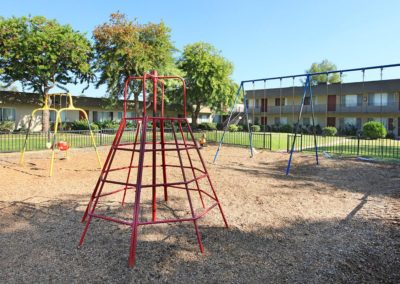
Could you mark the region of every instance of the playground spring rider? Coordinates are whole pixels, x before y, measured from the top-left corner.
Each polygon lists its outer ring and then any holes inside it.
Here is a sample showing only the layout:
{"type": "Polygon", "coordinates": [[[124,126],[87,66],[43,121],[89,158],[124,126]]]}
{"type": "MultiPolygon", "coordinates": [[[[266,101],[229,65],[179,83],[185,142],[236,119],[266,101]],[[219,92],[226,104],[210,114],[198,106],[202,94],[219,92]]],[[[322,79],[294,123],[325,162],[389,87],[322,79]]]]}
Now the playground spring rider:
{"type": "Polygon", "coordinates": [[[211,211],[214,207],[218,207],[226,228],[228,226],[222,208],[189,124],[186,113],[186,91],[184,79],[176,76],[159,76],[155,72],[138,77],[130,77],[126,80],[124,92],[124,114],[112,145],[81,222],[87,221],[80,242],[80,246],[82,245],[89,226],[93,218],[97,218],[130,226],[131,230],[131,236],[129,258],[129,266],[132,267],[135,263],[138,230],[138,226],[154,224],[185,222],[193,222],[194,227],[200,251],[204,252],[197,221],[211,211]],[[133,215],[133,220],[122,220],[115,217],[105,216],[106,212],[95,212],[100,198],[106,196],[122,192],[122,207],[128,190],[134,192],[133,215]],[[145,106],[141,117],[127,117],[127,95],[130,81],[139,81],[143,88],[143,105],[146,106],[146,84],[149,79],[152,83],[153,89],[152,100],[153,116],[147,116],[145,106]],[[157,188],[163,190],[165,203],[168,199],[169,190],[185,193],[191,214],[184,217],[171,216],[168,220],[157,215],[157,188]],[[183,118],[164,117],[164,80],[177,80],[182,83],[183,95],[183,118]],[[146,220],[142,211],[146,208],[142,206],[141,191],[148,189],[152,191],[151,204],[151,217],[146,220]],[[130,161],[128,165],[124,166],[113,167],[114,158],[117,152],[130,153],[130,161]],[[121,139],[127,126],[127,122],[132,123],[136,132],[132,141],[122,143],[121,139]],[[161,114],[157,109],[157,87],[161,83],[161,114]],[[113,173],[117,171],[125,171],[127,175],[120,181],[113,173]],[[151,179],[143,179],[143,172],[151,172],[151,179]],[[146,131],[150,128],[152,137],[149,142],[146,138],[146,131]],[[181,172],[179,177],[169,175],[173,170],[181,172]],[[168,137],[172,137],[172,142],[166,142],[166,130],[168,130],[168,137]],[[203,207],[196,211],[196,204],[203,207]],[[198,159],[191,159],[194,153],[198,159]],[[188,139],[183,129],[187,129],[188,139]],[[196,200],[192,193],[196,193],[196,200]]]}
{"type": "Polygon", "coordinates": [[[21,152],[20,164],[24,164],[24,159],[25,153],[28,143],[29,136],[32,124],[35,119],[35,114],[39,111],[45,111],[54,112],[56,119],[54,127],[53,141],[51,141],[51,134],[49,130],[48,136],[48,140],[46,144],[46,148],[52,149],[51,161],[49,173],[49,176],[52,176],[53,172],[54,163],[55,157],[55,148],[65,152],[66,156],[70,146],[64,137],[63,141],[57,139],[58,130],[59,124],[62,124],[61,114],[70,111],[78,111],[84,115],[87,122],[91,139],[92,144],[96,153],[97,159],[100,166],[102,166],[99,154],[96,145],[92,130],[91,130],[89,121],[87,113],[82,109],[74,106],[71,94],[67,93],[58,93],[56,94],[50,94],[46,95],[45,99],[44,106],[33,110],[30,118],[26,135],[23,148],[21,152]],[[63,98],[65,98],[65,105],[62,104],[63,98]],[[58,98],[58,104],[56,103],[58,98]]]}

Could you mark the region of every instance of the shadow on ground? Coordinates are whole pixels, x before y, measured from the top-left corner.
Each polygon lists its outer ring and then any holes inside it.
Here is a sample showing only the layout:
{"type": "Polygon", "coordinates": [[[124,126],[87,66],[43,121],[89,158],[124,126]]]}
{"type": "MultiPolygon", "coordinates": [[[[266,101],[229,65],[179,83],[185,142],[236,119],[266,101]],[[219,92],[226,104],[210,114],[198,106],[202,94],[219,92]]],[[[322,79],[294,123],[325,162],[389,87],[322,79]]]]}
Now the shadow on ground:
{"type": "MultiPolygon", "coordinates": [[[[234,223],[228,230],[221,227],[207,226],[207,217],[199,223],[206,252],[203,256],[199,253],[192,224],[181,225],[175,224],[145,227],[141,230],[138,245],[137,264],[134,269],[127,269],[130,232],[128,227],[98,220],[92,223],[83,247],[78,249],[77,244],[84,225],[79,222],[82,215],[82,204],[75,201],[50,200],[35,204],[26,202],[1,203],[0,207],[2,217],[0,221],[0,283],[11,282],[144,282],[165,281],[185,283],[194,281],[203,282],[299,282],[315,283],[336,282],[400,282],[400,228],[370,220],[365,222],[361,220],[344,222],[336,221],[311,223],[300,220],[282,228],[260,227],[256,230],[247,231],[234,223]]],[[[123,213],[131,214],[131,209],[128,205],[123,213]]],[[[159,210],[169,210],[165,207],[159,210]]]]}
{"type": "Polygon", "coordinates": [[[243,164],[237,164],[233,163],[228,166],[224,165],[220,170],[243,172],[258,179],[260,176],[272,178],[283,181],[299,181],[298,186],[307,189],[311,188],[307,185],[313,185],[319,183],[351,192],[366,194],[369,196],[387,196],[400,198],[400,194],[396,185],[400,183],[400,165],[381,162],[370,163],[353,159],[332,160],[320,157],[320,165],[316,165],[315,158],[312,154],[296,154],[291,169],[289,176],[284,175],[287,165],[287,160],[259,161],[257,166],[248,167],[243,164]]]}

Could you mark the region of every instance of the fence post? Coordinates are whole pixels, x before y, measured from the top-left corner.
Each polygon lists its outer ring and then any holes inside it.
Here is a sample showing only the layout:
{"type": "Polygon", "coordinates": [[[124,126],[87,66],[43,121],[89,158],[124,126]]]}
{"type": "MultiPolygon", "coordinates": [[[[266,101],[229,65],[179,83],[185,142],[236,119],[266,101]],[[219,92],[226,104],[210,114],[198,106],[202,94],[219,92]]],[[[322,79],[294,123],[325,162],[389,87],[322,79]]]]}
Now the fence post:
{"type": "Polygon", "coordinates": [[[100,144],[102,147],[103,143],[102,130],[102,129],[99,130],[100,138],[100,144]]]}
{"type": "Polygon", "coordinates": [[[263,134],[263,147],[265,150],[266,146],[266,142],[265,131],[263,134]]]}
{"type": "Polygon", "coordinates": [[[304,151],[303,150],[302,148],[303,142],[303,137],[302,136],[304,135],[300,134],[300,152],[304,151]]]}
{"type": "Polygon", "coordinates": [[[290,134],[288,134],[287,137],[287,153],[289,153],[289,146],[290,134]]]}
{"type": "Polygon", "coordinates": [[[360,135],[357,135],[357,156],[359,156],[360,144],[360,135]]]}

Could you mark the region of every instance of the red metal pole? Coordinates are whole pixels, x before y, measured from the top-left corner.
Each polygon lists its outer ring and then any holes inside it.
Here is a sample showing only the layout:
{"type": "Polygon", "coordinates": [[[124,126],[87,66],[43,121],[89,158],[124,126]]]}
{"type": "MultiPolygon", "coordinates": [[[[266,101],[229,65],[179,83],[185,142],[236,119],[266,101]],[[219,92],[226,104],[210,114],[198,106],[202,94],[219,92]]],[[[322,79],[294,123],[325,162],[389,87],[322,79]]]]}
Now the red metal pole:
{"type": "MultiPolygon", "coordinates": [[[[84,214],[81,222],[85,221],[93,201],[99,188],[99,185],[100,187],[101,192],[103,185],[104,187],[104,183],[100,185],[100,183],[103,179],[103,175],[105,176],[104,179],[106,179],[110,168],[111,166],[111,162],[114,158],[115,152],[110,150],[107,157],[102,169],[101,173],[99,177],[94,190],[91,197],[84,214]]],[[[118,129],[112,145],[112,147],[118,145],[122,135],[120,135],[121,131],[123,131],[126,122],[124,118],[123,118],[118,129]]]]}
{"type": "Polygon", "coordinates": [[[155,221],[157,213],[156,214],[157,209],[156,198],[156,187],[155,185],[157,181],[156,180],[157,175],[156,174],[156,163],[157,165],[156,156],[156,150],[157,144],[156,146],[157,138],[157,126],[156,124],[157,120],[155,119],[157,116],[157,71],[153,69],[152,73],[153,93],[153,117],[152,122],[153,126],[152,149],[153,150],[152,155],[152,179],[153,183],[152,192],[152,220],[155,221]]]}
{"type": "Polygon", "coordinates": [[[178,149],[179,147],[175,131],[171,122],[172,133],[173,135],[177,150],[179,161],[181,168],[182,176],[185,183],[185,188],[187,193],[187,197],[188,199],[192,217],[194,219],[193,221],[197,237],[197,238],[201,253],[205,252],[204,251],[203,245],[201,240],[200,233],[198,229],[197,221],[195,218],[195,213],[193,207],[189,189],[188,187],[187,180],[183,163],[180,151],[178,149]]]}
{"type": "Polygon", "coordinates": [[[178,123],[182,138],[185,146],[188,159],[190,164],[190,168],[192,169],[193,178],[195,179],[196,186],[199,194],[203,209],[205,206],[203,198],[201,193],[200,188],[196,175],[193,165],[192,159],[191,159],[188,148],[187,149],[187,144],[185,136],[183,132],[182,126],[182,122],[180,120],[178,123]]]}
{"type": "Polygon", "coordinates": [[[125,188],[122,201],[122,207],[124,206],[125,196],[126,198],[126,193],[128,186],[129,181],[132,167],[133,159],[134,161],[134,156],[136,148],[138,135],[140,131],[140,121],[137,122],[137,127],[136,131],[135,138],[133,146],[133,149],[131,157],[129,166],[128,171],[125,188]]]}
{"type": "Polygon", "coordinates": [[[92,207],[91,204],[93,201],[91,199],[87,207],[83,220],[85,220],[87,215],[89,215],[89,218],[86,224],[80,240],[79,246],[82,246],[84,239],[93,216],[91,215],[93,214],[99,199],[102,191],[112,163],[116,152],[116,147],[119,143],[121,139],[123,133],[123,129],[124,129],[126,125],[126,121],[123,117],[115,139],[111,149],[110,154],[112,152],[109,163],[108,162],[107,169],[105,169],[106,164],[103,168],[99,178],[101,181],[100,187],[98,191],[98,194],[96,196],[97,188],[93,193],[94,197],[94,203],[92,207]],[[91,206],[91,210],[90,214],[88,213],[90,209],[91,206]],[[103,174],[104,172],[104,178],[102,178],[103,174]]]}
{"type": "Polygon", "coordinates": [[[136,186],[135,201],[134,206],[133,217],[134,219],[131,227],[132,231],[130,244],[129,267],[133,267],[135,263],[136,250],[137,242],[138,226],[139,220],[140,206],[140,202],[141,190],[144,160],[146,143],[146,132],[147,118],[146,115],[143,119],[142,126],[140,146],[140,150],[138,166],[138,170],[136,186]]]}
{"type": "MultiPolygon", "coordinates": [[[[206,167],[203,159],[200,152],[199,148],[196,147],[197,152],[202,165],[205,172],[210,186],[212,190],[216,201],[217,201],[219,209],[226,227],[228,228],[228,224],[221,205],[213,185],[209,174],[206,167]]],[[[187,119],[186,118],[186,123],[192,140],[195,141],[195,139],[189,123],[187,119]]]]}
{"type": "MultiPolygon", "coordinates": [[[[164,127],[165,123],[164,119],[160,120],[161,147],[162,151],[161,150],[162,160],[163,179],[164,187],[164,200],[168,202],[168,189],[167,182],[166,165],[166,161],[165,140],[165,132],[164,127]]],[[[164,94],[164,83],[165,82],[161,81],[162,87],[161,108],[161,117],[165,118],[164,117],[164,94]]]]}

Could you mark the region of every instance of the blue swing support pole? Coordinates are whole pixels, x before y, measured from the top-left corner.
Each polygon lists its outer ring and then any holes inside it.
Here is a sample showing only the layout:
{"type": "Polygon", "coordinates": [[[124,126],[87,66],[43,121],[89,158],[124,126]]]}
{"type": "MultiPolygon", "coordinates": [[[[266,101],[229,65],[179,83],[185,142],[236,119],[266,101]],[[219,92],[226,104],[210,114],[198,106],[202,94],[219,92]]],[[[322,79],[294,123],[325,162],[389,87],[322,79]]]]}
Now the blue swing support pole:
{"type": "Polygon", "coordinates": [[[250,150],[250,156],[253,157],[253,150],[252,135],[251,130],[249,126],[248,113],[247,98],[243,83],[241,83],[237,91],[234,103],[231,109],[226,126],[224,128],[223,133],[219,142],[218,148],[214,157],[213,162],[214,163],[215,163],[218,157],[218,156],[223,144],[226,132],[227,131],[230,124],[231,118],[232,120],[233,113],[238,101],[241,91],[245,92],[244,93],[244,99],[245,113],[247,125],[248,126],[249,136],[250,146],[249,144],[250,150]]]}
{"type": "Polygon", "coordinates": [[[318,153],[317,139],[316,135],[315,122],[314,109],[312,92],[312,88],[310,80],[310,74],[308,74],[306,78],[306,81],[304,87],[300,110],[295,128],[293,141],[291,147],[290,154],[287,167],[286,170],[286,176],[288,176],[290,172],[291,162],[292,162],[294,150],[300,122],[305,101],[305,98],[307,94],[307,90],[310,95],[310,101],[312,116],[312,120],[313,132],[314,140],[315,152],[316,162],[317,166],[319,164],[318,153]]]}

